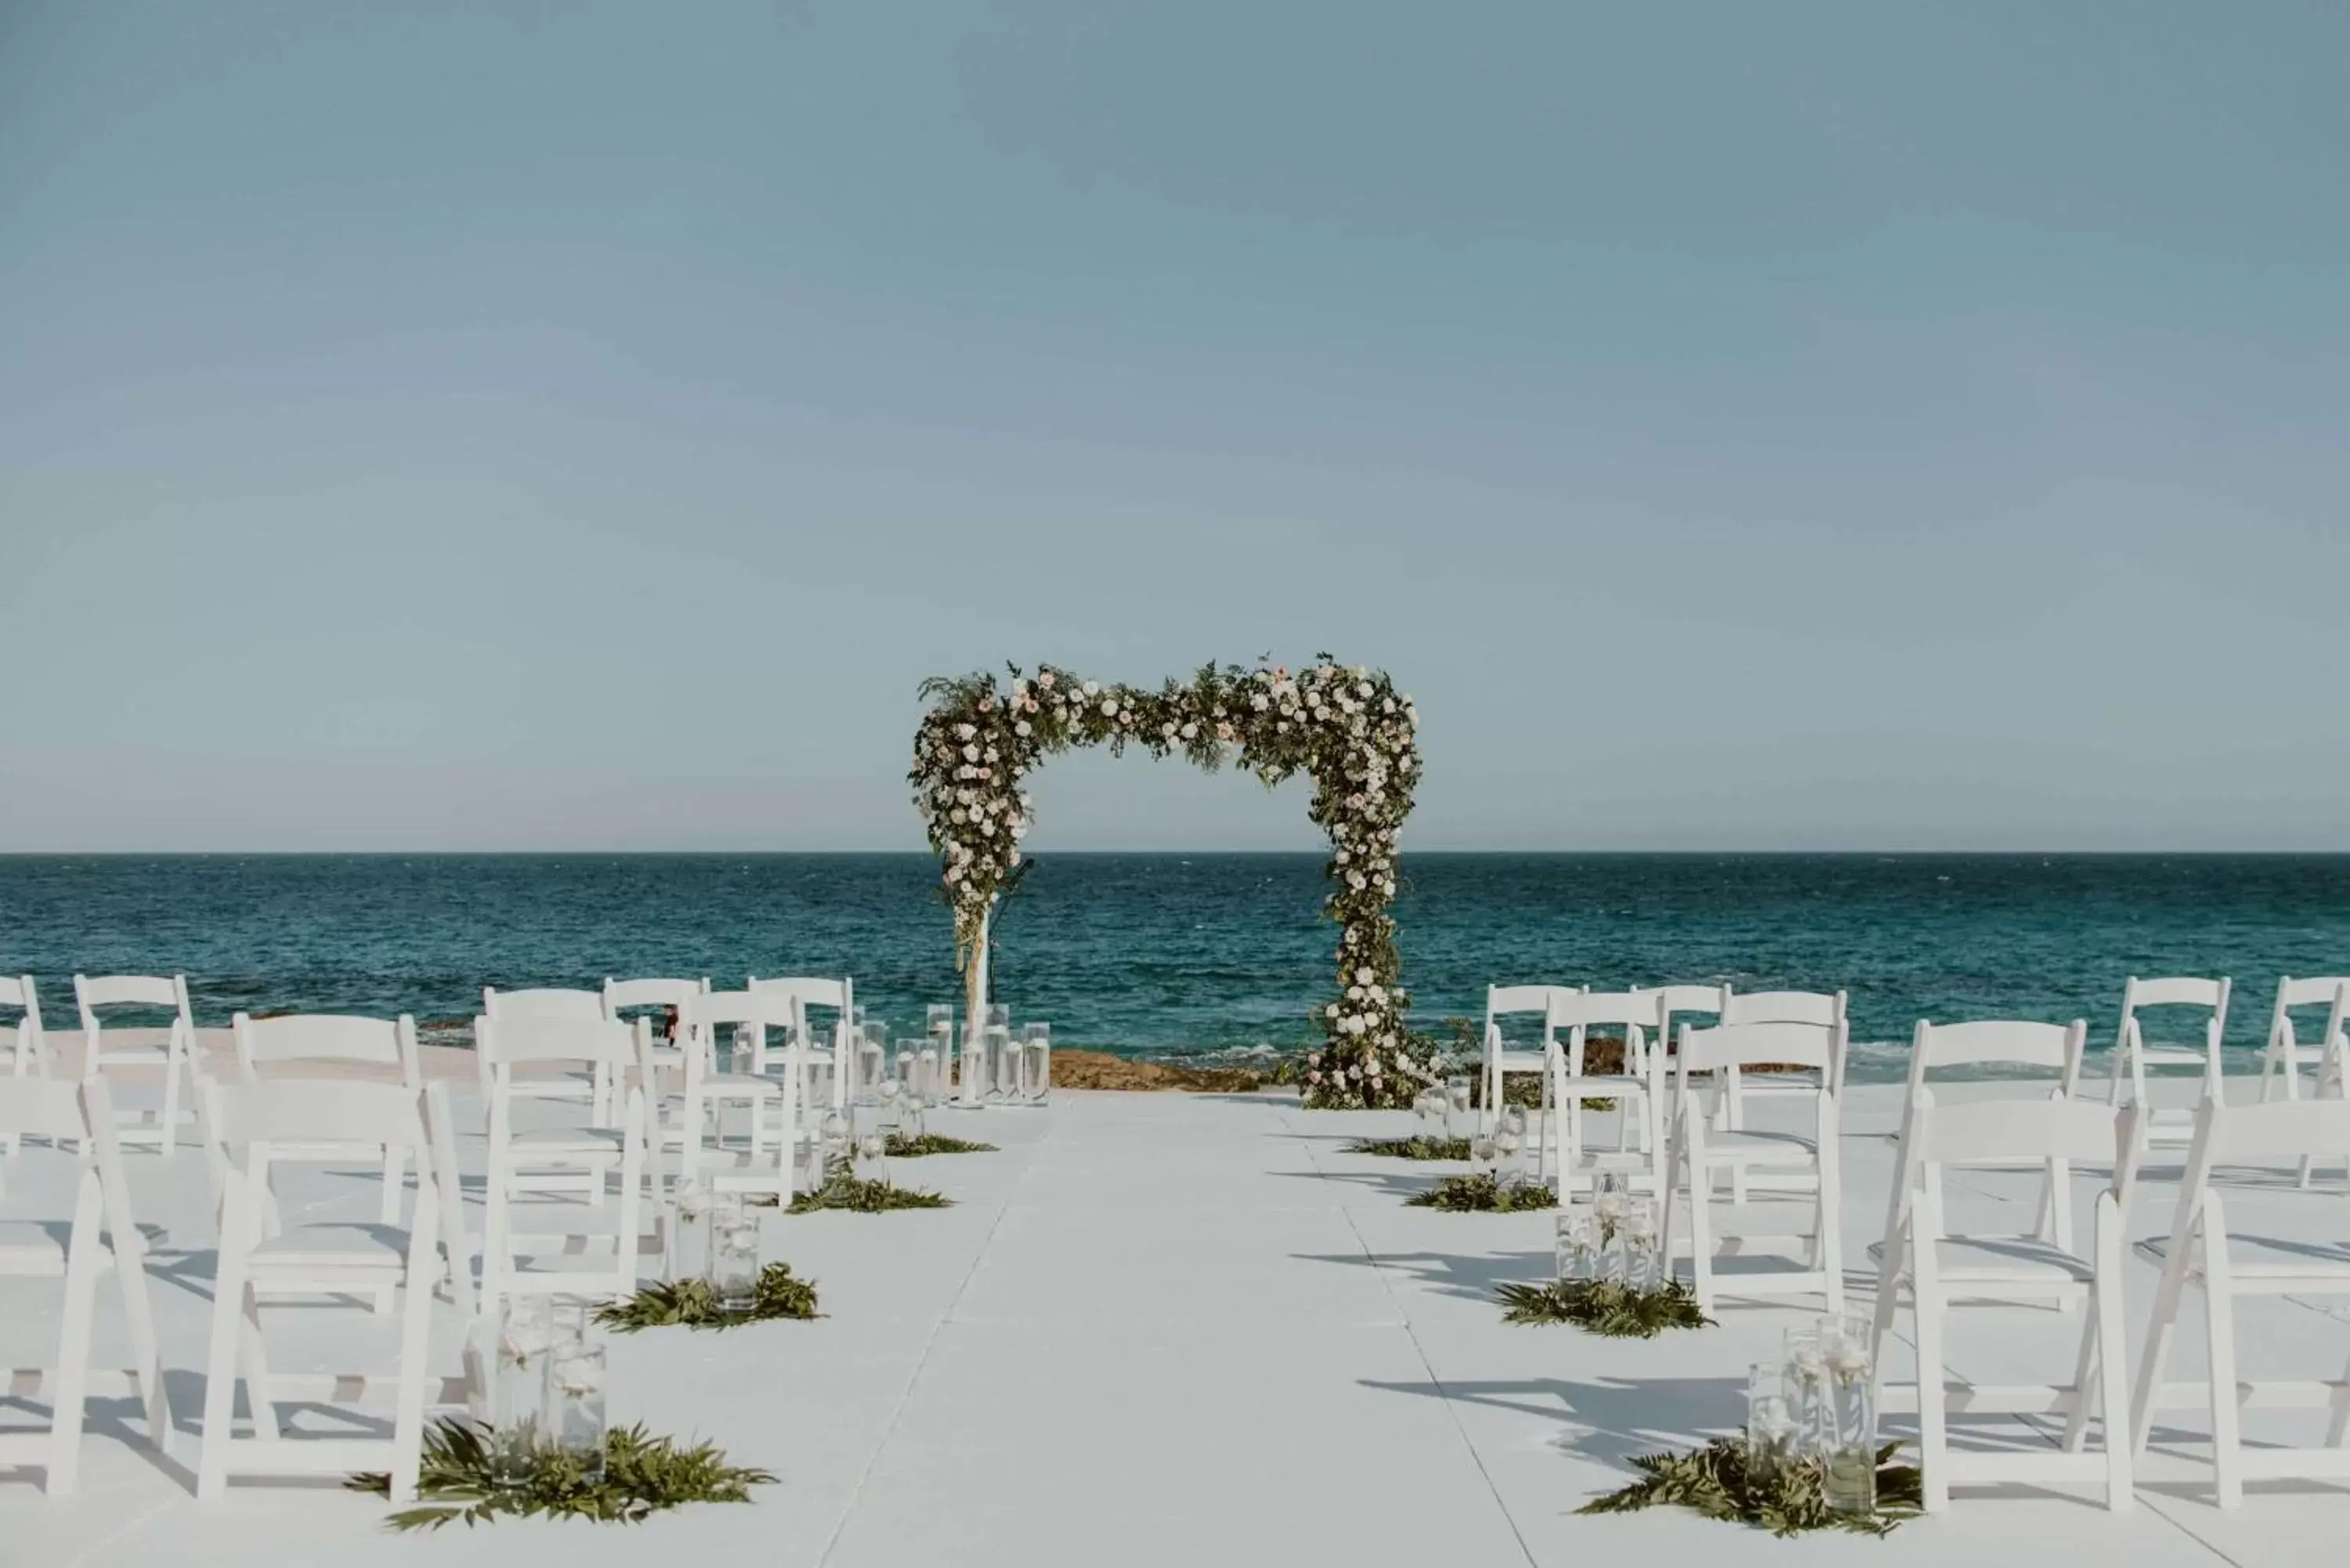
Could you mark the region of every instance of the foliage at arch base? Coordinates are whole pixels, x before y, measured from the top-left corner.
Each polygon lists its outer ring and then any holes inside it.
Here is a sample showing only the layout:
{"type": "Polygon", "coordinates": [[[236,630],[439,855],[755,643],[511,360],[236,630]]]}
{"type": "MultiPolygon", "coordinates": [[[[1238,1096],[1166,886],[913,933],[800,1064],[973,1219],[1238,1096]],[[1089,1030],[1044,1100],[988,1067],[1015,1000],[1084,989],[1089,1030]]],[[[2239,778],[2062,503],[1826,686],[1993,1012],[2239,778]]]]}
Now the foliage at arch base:
{"type": "Polygon", "coordinates": [[[1431,1043],[1409,1033],[1390,909],[1397,888],[1398,838],[1420,772],[1415,707],[1381,670],[1340,666],[1325,654],[1295,674],[1282,667],[1203,666],[1186,684],[1170,680],[1157,690],[1088,680],[1052,665],[926,681],[920,692],[930,708],[918,731],[910,780],[954,912],[959,965],[969,966],[988,912],[1021,867],[1021,842],[1033,826],[1033,802],[1023,783],[1043,758],[1080,745],[1141,746],[1158,759],[1177,754],[1211,772],[1231,764],[1272,786],[1304,772],[1315,784],[1308,815],[1331,840],[1326,916],[1338,925],[1335,996],[1320,1012],[1326,1043],[1308,1056],[1305,1102],[1319,1108],[1406,1106],[1438,1075],[1431,1043]]]}

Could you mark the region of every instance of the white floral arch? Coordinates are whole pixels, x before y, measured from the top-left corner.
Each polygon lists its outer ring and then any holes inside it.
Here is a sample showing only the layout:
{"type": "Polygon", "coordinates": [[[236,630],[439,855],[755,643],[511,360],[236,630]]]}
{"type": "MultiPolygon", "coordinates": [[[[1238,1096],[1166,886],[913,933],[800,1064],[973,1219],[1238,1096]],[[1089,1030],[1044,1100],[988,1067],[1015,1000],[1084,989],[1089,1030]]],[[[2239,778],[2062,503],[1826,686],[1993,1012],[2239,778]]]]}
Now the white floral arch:
{"type": "Polygon", "coordinates": [[[1034,821],[1024,779],[1043,758],[1080,744],[1143,745],[1157,758],[1177,753],[1212,772],[1230,762],[1272,785],[1305,771],[1315,784],[1309,815],[1332,842],[1325,913],[1340,926],[1336,995],[1321,1011],[1326,1044],[1308,1057],[1306,1104],[1342,1107],[1408,1105],[1432,1075],[1430,1048],[1409,1033],[1390,906],[1397,891],[1398,839],[1420,773],[1415,708],[1381,670],[1338,665],[1325,654],[1294,675],[1284,667],[1203,666],[1187,685],[1170,680],[1156,691],[1084,680],[1055,666],[1040,665],[1033,676],[1011,665],[1007,682],[990,673],[926,681],[920,692],[930,708],[919,727],[910,778],[955,918],[958,966],[965,977],[968,1018],[984,1006],[990,920],[999,898],[1022,864],[1019,845],[1034,821]]]}

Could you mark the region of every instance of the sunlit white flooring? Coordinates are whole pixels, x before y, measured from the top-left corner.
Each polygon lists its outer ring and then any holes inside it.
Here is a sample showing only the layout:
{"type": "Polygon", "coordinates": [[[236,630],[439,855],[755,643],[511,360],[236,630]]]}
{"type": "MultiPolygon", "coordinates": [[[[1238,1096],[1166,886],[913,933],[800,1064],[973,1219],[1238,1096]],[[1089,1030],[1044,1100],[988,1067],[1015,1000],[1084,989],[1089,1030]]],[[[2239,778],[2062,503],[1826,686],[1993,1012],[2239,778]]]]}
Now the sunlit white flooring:
{"type": "MultiPolygon", "coordinates": [[[[0,1477],[0,1564],[513,1563],[559,1551],[570,1565],[657,1560],[900,1568],[905,1565],[1563,1564],[1642,1554],[1653,1561],[1941,1563],[2286,1563],[2334,1555],[2350,1530],[2350,1487],[2255,1485],[2241,1511],[2212,1507],[2195,1412],[2166,1413],[2135,1511],[2110,1515],[2086,1491],[1963,1491],[1948,1515],[1903,1526],[1890,1540],[1810,1537],[1798,1545],[1672,1511],[1586,1519],[1575,1508],[1630,1479],[1624,1459],[1737,1428],[1750,1362],[1773,1359],[1799,1308],[1725,1303],[1719,1327],[1635,1343],[1502,1323],[1492,1287],[1549,1272],[1551,1218],[1442,1214],[1402,1203],[1443,1169],[1344,1153],[1349,1137],[1409,1131],[1405,1116],[1308,1114],[1281,1097],[1066,1093],[1049,1107],[948,1114],[941,1129],[1002,1144],[1002,1153],[900,1162],[899,1179],[951,1194],[950,1210],[772,1218],[769,1246],[820,1285],[825,1318],[708,1334],[672,1329],[611,1340],[614,1419],[710,1439],[780,1478],[747,1506],[696,1506],[633,1528],[511,1522],[411,1538],[387,1533],[380,1502],[331,1487],[240,1484],[218,1505],[190,1495],[213,1253],[197,1155],[128,1155],[140,1220],[157,1227],[155,1292],[180,1428],[168,1462],[121,1438],[136,1415],[112,1403],[87,1438],[79,1494],[51,1501],[26,1476],[0,1477]]],[[[1965,1314],[1951,1350],[1955,1375],[1982,1382],[2059,1381],[2069,1372],[2078,1318],[2022,1308],[1965,1314]]],[[[2338,1376],[2350,1345],[2350,1303],[2272,1300],[2240,1308],[2244,1376],[2338,1376]]],[[[1847,1265],[1864,1303],[1890,1173],[1897,1090],[1856,1089],[1846,1127],[1847,1265]]],[[[394,1323],[354,1309],[274,1308],[282,1369],[390,1358],[394,1323]]],[[[2315,1195],[2248,1183],[2230,1210],[2334,1242],[2350,1230],[2338,1175],[2315,1195]]],[[[56,1282],[0,1281],[0,1366],[45,1363],[54,1346],[56,1282]]],[[[2033,1180],[1991,1175],[1953,1181],[1954,1227],[2028,1230],[2033,1180]]],[[[372,1214],[365,1183],[329,1176],[300,1195],[304,1211],[372,1214]]],[[[57,1196],[37,1150],[13,1162],[8,1213],[57,1196]]],[[[2133,1218],[2136,1237],[2166,1231],[2176,1193],[2166,1160],[2133,1218]]],[[[2251,1438],[2307,1439],[2323,1413],[2252,1414],[2251,1438]]],[[[127,1365],[112,1293],[100,1293],[99,1363],[127,1365]]],[[[2190,1304],[2171,1376],[2200,1376],[2200,1317],[2190,1304]]],[[[2150,1307],[2155,1273],[2133,1259],[2132,1332],[2150,1307]]],[[[434,1355],[454,1372],[459,1330],[449,1324],[434,1355]]],[[[2043,1442],[2044,1433],[2007,1426],[1983,1440],[2043,1442]]]]}

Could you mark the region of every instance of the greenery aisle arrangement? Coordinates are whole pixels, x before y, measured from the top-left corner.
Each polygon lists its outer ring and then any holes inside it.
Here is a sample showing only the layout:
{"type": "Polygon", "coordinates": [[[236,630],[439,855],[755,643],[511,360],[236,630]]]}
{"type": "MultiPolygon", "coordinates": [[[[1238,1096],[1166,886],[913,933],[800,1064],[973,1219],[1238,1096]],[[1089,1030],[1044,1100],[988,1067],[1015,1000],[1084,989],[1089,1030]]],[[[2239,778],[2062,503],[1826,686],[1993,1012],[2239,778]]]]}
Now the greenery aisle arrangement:
{"type": "Polygon", "coordinates": [[[886,1156],[892,1158],[990,1152],[998,1152],[997,1146],[983,1142],[962,1139],[941,1134],[926,1133],[911,1137],[891,1130],[885,1145],[886,1156]]]}
{"type": "Polygon", "coordinates": [[[759,1275],[754,1304],[747,1311],[734,1312],[723,1308],[716,1292],[707,1280],[694,1278],[648,1284],[626,1300],[598,1307],[595,1322],[622,1334],[660,1326],[682,1325],[701,1329],[717,1329],[777,1320],[808,1321],[818,1317],[816,1284],[795,1276],[787,1263],[766,1264],[759,1275]]]}
{"type": "Polygon", "coordinates": [[[1471,1158],[1471,1140],[1466,1137],[1437,1137],[1417,1136],[1401,1138],[1368,1138],[1356,1140],[1346,1146],[1346,1152],[1416,1160],[1442,1160],[1465,1161],[1471,1158]]]}
{"type": "Polygon", "coordinates": [[[951,1200],[938,1193],[921,1189],[898,1188],[887,1180],[858,1178],[844,1161],[830,1173],[821,1187],[795,1195],[787,1211],[793,1215],[827,1210],[870,1212],[919,1209],[941,1209],[951,1206],[951,1200]]]}
{"type": "Polygon", "coordinates": [[[1886,1444],[1877,1452],[1875,1508],[1867,1512],[1840,1511],[1830,1507],[1824,1489],[1825,1465],[1819,1459],[1793,1459],[1756,1474],[1749,1466],[1746,1438],[1715,1438],[1699,1450],[1638,1457],[1629,1461],[1643,1479],[1583,1506],[1578,1513],[1597,1514],[1632,1511],[1658,1506],[1683,1506],[1707,1517],[1754,1525],[1783,1537],[1826,1529],[1882,1536],[1922,1511],[1922,1480],[1918,1468],[1890,1462],[1898,1444],[1886,1444]]]}
{"type": "Polygon", "coordinates": [[[1519,1179],[1505,1180],[1488,1171],[1444,1177],[1428,1189],[1407,1199],[1409,1206],[1430,1207],[1449,1211],[1508,1213],[1556,1209],[1556,1196],[1547,1184],[1519,1179]]]}
{"type": "Polygon", "coordinates": [[[1498,1288],[1507,1323],[1530,1324],[1569,1324],[1602,1336],[1652,1338],[1668,1329],[1708,1327],[1713,1323],[1699,1310],[1690,1289],[1675,1279],[1654,1290],[1637,1290],[1616,1281],[1562,1279],[1541,1284],[1504,1283],[1498,1288]]]}
{"type": "MultiPolygon", "coordinates": [[[[751,1487],[773,1483],[776,1478],[765,1470],[728,1465],[723,1453],[708,1442],[681,1449],[671,1439],[650,1437],[640,1425],[608,1432],[602,1474],[593,1474],[577,1455],[551,1445],[533,1449],[519,1475],[494,1460],[488,1429],[469,1419],[442,1419],[424,1432],[418,1506],[392,1514],[386,1522],[396,1531],[436,1528],[456,1521],[471,1525],[506,1517],[548,1516],[631,1523],[690,1502],[748,1502],[751,1487]]],[[[344,1484],[350,1490],[389,1496],[390,1475],[376,1471],[351,1476],[344,1484]]]]}
{"type": "Polygon", "coordinates": [[[1326,653],[1295,675],[1283,666],[1203,665],[1187,684],[1170,680],[1155,690],[1089,680],[1048,664],[1030,674],[1011,665],[1008,685],[991,672],[925,681],[920,693],[930,706],[918,729],[910,779],[954,916],[958,965],[975,988],[993,909],[1022,875],[1020,843],[1035,821],[1024,779],[1044,759],[1081,745],[1140,746],[1159,759],[1177,754],[1211,772],[1231,763],[1272,787],[1303,772],[1315,784],[1307,814],[1331,841],[1326,915],[1339,926],[1335,995],[1317,1018],[1325,1042],[1307,1055],[1304,1103],[1315,1108],[1404,1107],[1437,1076],[1430,1043],[1409,1034],[1390,908],[1398,891],[1398,842],[1420,773],[1415,706],[1381,670],[1337,665],[1326,653]]]}

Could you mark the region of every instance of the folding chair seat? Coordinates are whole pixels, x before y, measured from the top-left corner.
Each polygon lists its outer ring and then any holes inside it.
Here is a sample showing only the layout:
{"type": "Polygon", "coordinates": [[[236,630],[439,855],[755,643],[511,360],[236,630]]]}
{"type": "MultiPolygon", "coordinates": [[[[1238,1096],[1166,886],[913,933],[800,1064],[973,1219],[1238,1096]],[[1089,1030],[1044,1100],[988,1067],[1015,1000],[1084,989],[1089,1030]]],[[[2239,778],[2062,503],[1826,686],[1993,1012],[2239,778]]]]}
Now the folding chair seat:
{"type": "Polygon", "coordinates": [[[99,1077],[108,1066],[161,1068],[163,1078],[160,1119],[151,1126],[142,1116],[128,1116],[118,1136],[124,1145],[153,1143],[159,1152],[169,1153],[176,1146],[181,1120],[182,1082],[192,1064],[195,1051],[192,1015],[184,976],[73,976],[83,1039],[82,1077],[86,1082],[99,1077]],[[101,1010],[112,1007],[170,1011],[174,1015],[164,1030],[105,1028],[101,1010]]]}
{"type": "Polygon", "coordinates": [[[308,1080],[266,1080],[213,1086],[211,1096],[219,1136],[230,1151],[212,1321],[197,1497],[217,1499],[234,1475],[317,1476],[380,1469],[389,1472],[395,1503],[415,1496],[428,1392],[447,1390],[426,1374],[430,1333],[442,1267],[440,1242],[451,1231],[429,1119],[446,1116],[445,1096],[418,1095],[403,1085],[308,1080]],[[276,1374],[271,1368],[262,1307],[265,1293],[323,1289],[369,1294],[387,1286],[402,1293],[398,1357],[390,1369],[276,1374]],[[271,1234],[271,1186],[286,1148],[394,1147],[417,1168],[415,1202],[407,1229],[353,1221],[308,1222],[271,1234]],[[389,1437],[295,1437],[278,1407],[359,1406],[388,1392],[393,1406],[389,1437]],[[234,1431],[235,1391],[241,1383],[246,1392],[253,1435],[234,1431]]]}
{"type": "Polygon", "coordinates": [[[1894,1214],[1882,1245],[1871,1345],[1873,1364],[1882,1386],[1883,1351],[1905,1290],[1916,1324],[1918,1382],[1883,1388],[1882,1407],[1917,1412],[1926,1510],[1944,1511],[1954,1485],[2103,1480],[2107,1507],[2119,1512],[2132,1507],[2132,1441],[2123,1375],[2127,1364],[2121,1250],[2136,1181],[2135,1112],[2064,1098],[1936,1106],[1930,1089],[1920,1086],[1909,1096],[1897,1174],[1894,1214]],[[2115,1179],[2098,1199],[2092,1256],[2037,1237],[1953,1235],[1946,1222],[1942,1171],[1952,1165],[1976,1168],[2078,1160],[2112,1161],[2115,1179]],[[2061,1385],[1992,1386],[1949,1383],[1945,1334],[1954,1307],[2085,1290],[2090,1298],[2072,1382],[2061,1385]],[[1952,1448],[1948,1417],[1953,1413],[2064,1414],[2067,1418],[2062,1451],[2033,1444],[1995,1452],[1952,1448]],[[2094,1407],[2100,1416],[2102,1451],[2085,1452],[2086,1420],[2094,1407]]]}
{"type": "Polygon", "coordinates": [[[168,1449],[172,1422],[145,1270],[144,1245],[133,1218],[121,1167],[116,1120],[105,1084],[12,1076],[0,1079],[0,1135],[43,1138],[57,1151],[48,1158],[75,1159],[78,1172],[70,1221],[61,1237],[53,1224],[33,1220],[0,1220],[0,1276],[61,1278],[64,1293],[56,1366],[39,1368],[0,1368],[0,1388],[22,1399],[47,1395],[53,1413],[47,1432],[0,1428],[0,1464],[41,1467],[46,1492],[57,1497],[76,1489],[99,1280],[109,1271],[115,1278],[136,1364],[122,1376],[144,1406],[148,1439],[160,1453],[168,1449]],[[73,1157],[61,1152],[68,1141],[78,1147],[73,1157]]]}
{"type": "MultiPolygon", "coordinates": [[[[2287,1295],[2314,1307],[2313,1298],[2350,1298],[2350,1248],[2330,1239],[2310,1241],[2243,1224],[2233,1227],[2214,1174],[2224,1166],[2272,1167],[2296,1158],[2334,1157],[2350,1147],[2350,1101],[2301,1099],[2229,1107],[2213,1093],[2198,1108],[2173,1224],[2166,1239],[2139,1245],[2162,1269],[2133,1394],[2135,1448],[2145,1453],[2158,1410],[2200,1407],[2209,1415],[2215,1497],[2221,1509],[2239,1507],[2247,1480],[2321,1478],[2350,1480],[2350,1370],[2333,1379],[2240,1379],[2234,1317],[2239,1298],[2287,1295]],[[2245,1446],[2241,1434],[2243,1407],[2324,1407],[2329,1415],[2324,1447],[2245,1446]],[[2202,1383],[2168,1384],[2163,1377],[2185,1293],[2191,1289],[2203,1295],[2209,1376],[2202,1383]]],[[[2340,1198],[2295,1193],[2277,1199],[2308,1211],[2321,1202],[2330,1221],[2340,1198]]],[[[2339,1322],[2340,1306],[2317,1309],[2339,1322]]]]}

